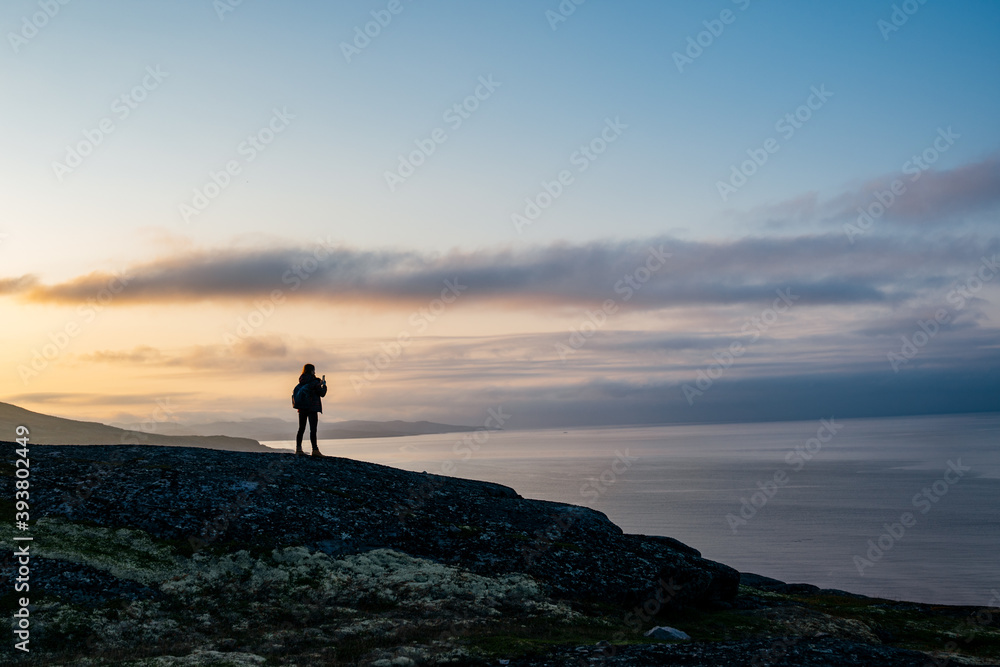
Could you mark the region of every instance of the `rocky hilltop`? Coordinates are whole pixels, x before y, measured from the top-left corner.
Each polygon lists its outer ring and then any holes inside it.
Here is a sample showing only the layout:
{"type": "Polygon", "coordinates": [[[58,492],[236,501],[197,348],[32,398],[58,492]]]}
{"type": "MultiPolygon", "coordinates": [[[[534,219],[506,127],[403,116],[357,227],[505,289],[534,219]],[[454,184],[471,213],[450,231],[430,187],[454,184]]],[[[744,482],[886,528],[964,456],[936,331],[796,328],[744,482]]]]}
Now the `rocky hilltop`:
{"type": "MultiPolygon", "coordinates": [[[[698,551],[671,538],[625,534],[600,512],[567,504],[525,499],[503,485],[412,472],[347,459],[155,446],[66,446],[31,447],[31,529],[31,579],[31,654],[15,652],[8,641],[0,654],[16,664],[281,665],[628,665],[805,664],[818,665],[926,665],[929,651],[948,651],[952,664],[962,664],[963,655],[994,656],[1000,641],[1000,612],[975,627],[977,638],[951,648],[947,636],[972,610],[891,603],[743,574],[700,556],[698,551]],[[671,625],[688,633],[695,641],[671,642],[643,635],[656,625],[671,625]]],[[[13,514],[14,467],[5,463],[5,516],[13,514]]],[[[14,607],[10,585],[2,594],[14,607]]],[[[5,571],[16,567],[8,551],[5,571]]]]}

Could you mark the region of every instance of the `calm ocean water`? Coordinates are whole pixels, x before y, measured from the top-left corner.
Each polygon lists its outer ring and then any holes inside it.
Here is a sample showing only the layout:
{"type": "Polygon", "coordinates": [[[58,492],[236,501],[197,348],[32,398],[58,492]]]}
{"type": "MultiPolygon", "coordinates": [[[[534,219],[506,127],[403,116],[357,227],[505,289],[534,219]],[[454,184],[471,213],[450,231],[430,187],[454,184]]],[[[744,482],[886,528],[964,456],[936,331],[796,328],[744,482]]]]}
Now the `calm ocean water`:
{"type": "MultiPolygon", "coordinates": [[[[451,475],[506,484],[525,497],[584,505],[604,513],[626,532],[672,536],[702,551],[703,555],[743,571],[881,597],[936,603],[985,606],[1000,587],[1000,414],[854,420],[836,420],[824,427],[820,421],[721,425],[630,427],[491,432],[463,443],[464,434],[321,441],[323,453],[440,474],[451,461],[451,475]]],[[[268,446],[294,448],[293,442],[269,442],[268,446]]]]}

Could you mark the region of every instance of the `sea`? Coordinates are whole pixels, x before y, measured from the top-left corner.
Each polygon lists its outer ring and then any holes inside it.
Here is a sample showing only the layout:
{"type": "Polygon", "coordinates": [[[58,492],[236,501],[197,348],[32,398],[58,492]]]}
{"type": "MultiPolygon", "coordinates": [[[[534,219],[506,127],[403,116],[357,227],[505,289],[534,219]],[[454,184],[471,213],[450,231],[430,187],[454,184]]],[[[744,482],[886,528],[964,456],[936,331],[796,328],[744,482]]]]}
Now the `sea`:
{"type": "MultiPolygon", "coordinates": [[[[320,441],[321,452],[405,469],[501,483],[525,497],[581,505],[603,513],[627,533],[671,536],[701,551],[703,556],[745,572],[888,599],[985,607],[1000,603],[1000,413],[985,414],[708,425],[676,425],[488,431],[402,437],[320,441]]],[[[294,441],[264,442],[271,447],[294,450],[294,441]]]]}

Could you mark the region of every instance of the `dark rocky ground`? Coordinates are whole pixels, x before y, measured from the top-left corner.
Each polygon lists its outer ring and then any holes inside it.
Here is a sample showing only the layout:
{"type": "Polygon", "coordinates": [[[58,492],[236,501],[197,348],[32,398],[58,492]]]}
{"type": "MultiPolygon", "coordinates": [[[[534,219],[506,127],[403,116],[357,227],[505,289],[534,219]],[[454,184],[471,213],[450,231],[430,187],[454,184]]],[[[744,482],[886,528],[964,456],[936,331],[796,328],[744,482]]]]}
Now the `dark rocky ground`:
{"type": "MultiPolygon", "coordinates": [[[[31,654],[12,651],[10,640],[0,647],[0,662],[47,665],[497,665],[891,665],[1000,664],[1000,611],[889,602],[739,573],[670,538],[624,534],[600,512],[565,504],[527,500],[501,485],[410,472],[346,459],[154,446],[32,446],[31,654]],[[642,633],[658,624],[686,631],[695,641],[671,643],[646,639],[642,633]]],[[[14,467],[2,463],[4,517],[13,514],[14,467]]],[[[11,584],[1,590],[5,609],[14,605],[11,584]]],[[[4,572],[15,570],[11,553],[4,551],[4,572]]]]}

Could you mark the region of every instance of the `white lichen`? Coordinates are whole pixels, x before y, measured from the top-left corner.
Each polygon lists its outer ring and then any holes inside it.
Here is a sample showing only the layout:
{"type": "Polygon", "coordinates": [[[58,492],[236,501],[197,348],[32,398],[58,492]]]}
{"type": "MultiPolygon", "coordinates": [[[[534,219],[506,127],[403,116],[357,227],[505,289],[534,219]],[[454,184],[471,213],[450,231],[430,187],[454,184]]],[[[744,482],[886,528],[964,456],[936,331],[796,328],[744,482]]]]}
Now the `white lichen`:
{"type": "MultiPolygon", "coordinates": [[[[178,556],[171,547],[157,542],[141,531],[85,526],[62,520],[40,520],[45,557],[84,564],[112,575],[157,588],[172,601],[136,600],[112,608],[82,609],[74,605],[56,604],[38,610],[39,627],[67,637],[86,637],[89,645],[106,650],[126,650],[133,645],[158,646],[167,654],[184,642],[203,649],[187,655],[150,658],[124,665],[257,665],[264,659],[252,653],[218,653],[212,650],[221,636],[242,638],[251,632],[258,643],[284,644],[291,632],[301,640],[303,628],[312,628],[316,637],[338,642],[349,638],[390,637],[407,627],[438,634],[435,652],[456,649],[452,640],[494,619],[512,614],[570,623],[581,616],[566,604],[549,599],[535,580],[521,573],[488,576],[384,548],[338,558],[300,546],[277,549],[259,558],[244,550],[219,556],[203,551],[188,558],[178,556]]],[[[398,653],[371,657],[395,665],[425,664],[420,654],[398,653]]]]}

